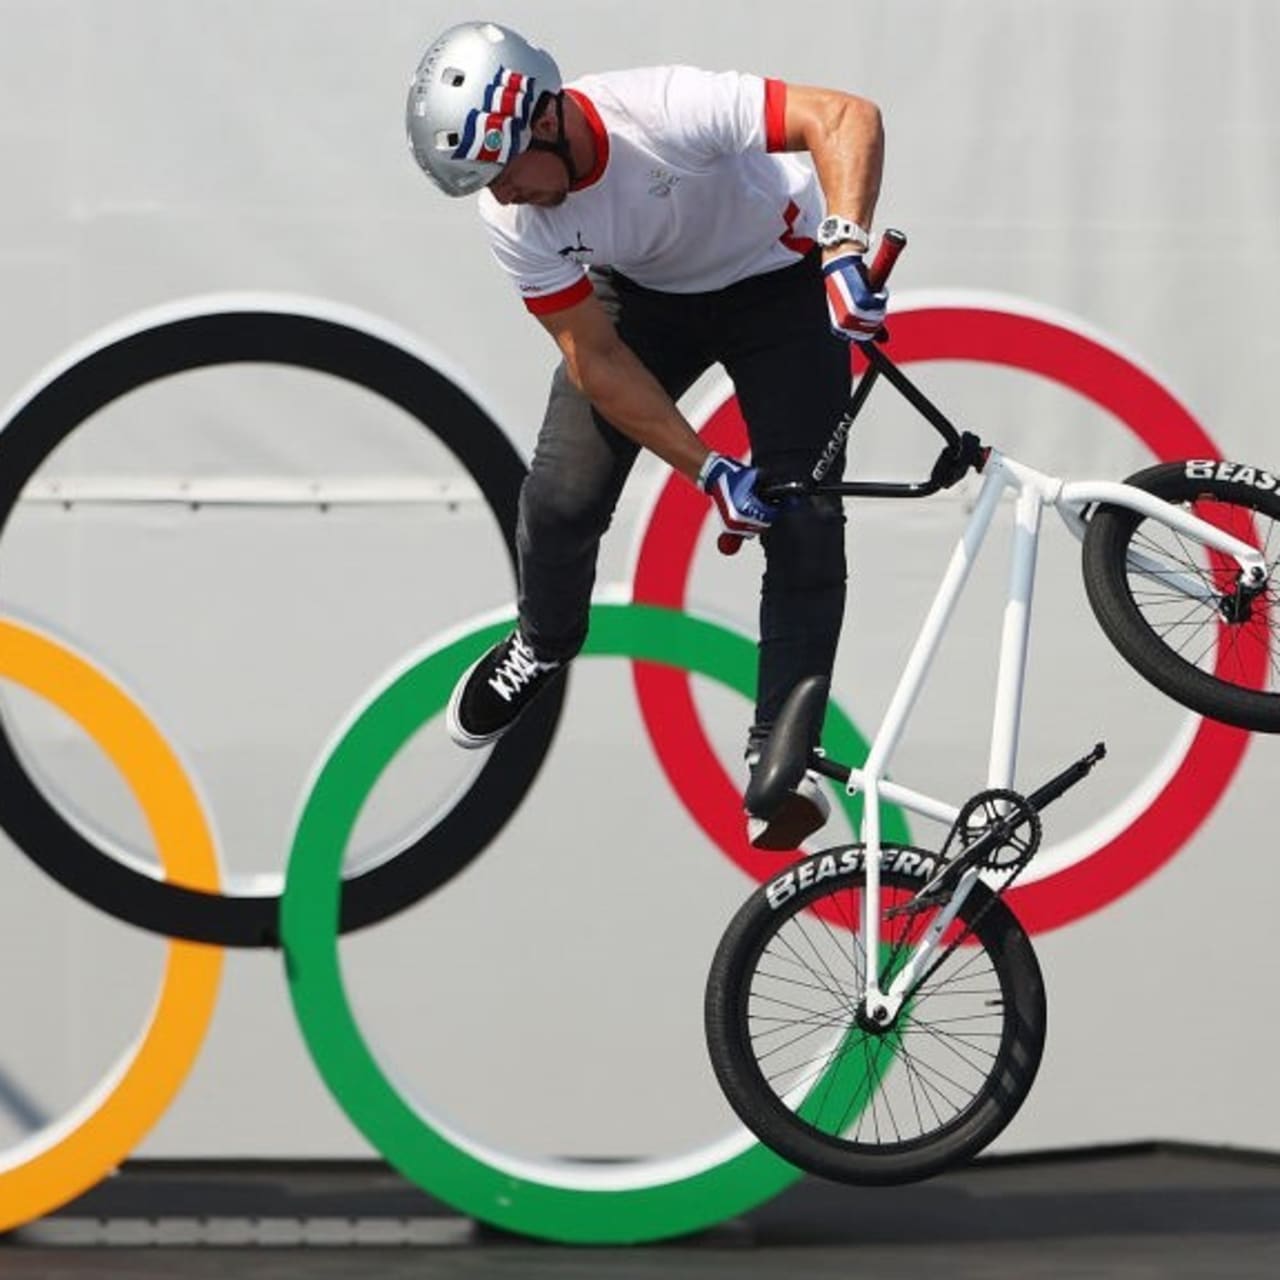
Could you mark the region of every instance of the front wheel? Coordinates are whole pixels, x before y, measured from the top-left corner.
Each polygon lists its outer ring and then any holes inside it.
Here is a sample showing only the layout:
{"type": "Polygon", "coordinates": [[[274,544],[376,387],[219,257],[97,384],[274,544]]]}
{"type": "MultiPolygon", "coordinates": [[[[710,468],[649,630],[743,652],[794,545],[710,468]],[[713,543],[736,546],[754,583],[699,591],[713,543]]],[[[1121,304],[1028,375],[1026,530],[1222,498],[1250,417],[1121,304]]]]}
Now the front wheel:
{"type": "MultiPolygon", "coordinates": [[[[865,878],[863,846],[853,845],[812,855],[762,887],[741,907],[718,947],[707,984],[705,1022],[711,1061],[725,1096],[744,1123],[772,1150],[809,1173],[850,1184],[881,1185],[920,1180],[962,1162],[987,1145],[1008,1123],[1027,1096],[1040,1062],[1047,1028],[1043,980],[1028,937],[1008,908],[979,881],[970,893],[935,962],[888,1028],[871,1027],[859,1009],[867,972],[861,913],[865,878]]],[[[875,961],[884,990],[939,911],[939,904],[912,901],[938,868],[936,854],[886,844],[881,865],[881,946],[875,961]]]]}
{"type": "Polygon", "coordinates": [[[1280,500],[1278,477],[1260,469],[1227,462],[1203,460],[1160,464],[1137,473],[1125,482],[1183,508],[1260,550],[1267,564],[1267,580],[1253,588],[1240,588],[1235,560],[1207,548],[1156,519],[1119,506],[1100,505],[1089,520],[1083,546],[1083,574],[1088,598],[1100,625],[1122,656],[1153,686],[1200,714],[1246,729],[1280,733],[1280,645],[1276,640],[1277,612],[1280,500]]]}

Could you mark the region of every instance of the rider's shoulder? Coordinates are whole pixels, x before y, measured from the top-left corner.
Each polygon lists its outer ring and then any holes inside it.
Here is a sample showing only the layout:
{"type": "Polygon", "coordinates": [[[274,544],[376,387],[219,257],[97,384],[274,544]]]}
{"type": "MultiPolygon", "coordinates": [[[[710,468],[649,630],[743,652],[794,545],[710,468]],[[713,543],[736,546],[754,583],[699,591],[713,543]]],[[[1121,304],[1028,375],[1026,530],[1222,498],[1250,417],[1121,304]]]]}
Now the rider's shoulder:
{"type": "Polygon", "coordinates": [[[663,136],[680,133],[688,121],[736,109],[745,96],[751,102],[762,93],[762,78],[733,71],[706,69],[681,62],[594,73],[569,81],[566,87],[586,97],[598,111],[606,128],[625,131],[628,123],[644,134],[663,136]]]}

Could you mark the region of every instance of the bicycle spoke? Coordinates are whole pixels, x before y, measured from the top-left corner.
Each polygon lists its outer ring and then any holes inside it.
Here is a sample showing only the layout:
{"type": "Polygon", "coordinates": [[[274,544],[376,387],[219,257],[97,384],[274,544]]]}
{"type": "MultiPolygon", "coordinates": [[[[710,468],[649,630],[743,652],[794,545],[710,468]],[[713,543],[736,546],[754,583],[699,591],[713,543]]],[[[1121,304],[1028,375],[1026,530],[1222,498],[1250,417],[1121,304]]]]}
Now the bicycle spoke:
{"type": "MultiPolygon", "coordinates": [[[[1133,596],[1136,601],[1156,607],[1180,605],[1187,603],[1189,598],[1184,592],[1172,590],[1168,591],[1158,591],[1149,586],[1139,587],[1136,583],[1133,590],[1133,596]]],[[[1194,602],[1209,611],[1215,612],[1208,601],[1198,599],[1194,602]]]]}
{"type": "Polygon", "coordinates": [[[823,976],[817,972],[813,968],[800,954],[787,938],[779,933],[776,940],[786,946],[794,958],[795,963],[816,979],[830,995],[838,999],[842,997],[843,993],[835,976],[827,969],[827,976],[830,977],[835,986],[830,985],[823,980],[823,976]]]}
{"type": "Polygon", "coordinates": [[[1206,657],[1217,648],[1219,642],[1219,638],[1216,627],[1211,632],[1208,642],[1195,659],[1190,664],[1194,666],[1199,667],[1206,657]]]}
{"type": "MultiPolygon", "coordinates": [[[[902,1133],[895,1114],[890,1093],[883,1089],[876,1089],[872,1099],[873,1105],[877,1103],[883,1105],[889,1124],[892,1128],[895,1141],[902,1142],[902,1133]]],[[[890,1051],[889,1041],[883,1040],[877,1041],[877,1067],[879,1067],[879,1058],[890,1051]]]]}
{"type": "MultiPolygon", "coordinates": [[[[813,1109],[813,1124],[827,1132],[829,1127],[821,1124],[821,1118],[825,1112],[837,1079],[842,1074],[838,1066],[852,1053],[852,1044],[843,1044],[835,1055],[829,1067],[824,1068],[826,1075],[821,1097],[816,1103],[813,1109]]],[[[866,1066],[855,1087],[850,1092],[854,1099],[874,1092],[872,1085],[874,1073],[870,1066],[866,1066]]],[[[862,1050],[863,1063],[866,1064],[866,1036],[859,1036],[857,1043],[862,1050]]],[[[842,1116],[839,1128],[842,1129],[847,1122],[848,1109],[842,1116]]]]}
{"type": "MultiPolygon", "coordinates": [[[[818,1015],[833,1016],[838,1013],[847,1019],[852,1011],[847,1000],[840,1001],[836,1004],[823,1010],[816,1010],[809,1006],[794,1003],[753,989],[750,1000],[766,1003],[772,1009],[790,1009],[804,1013],[810,1017],[818,1015]]],[[[776,1021],[786,1016],[782,1014],[767,1014],[753,1013],[754,1018],[766,1018],[771,1021],[776,1021]]]]}
{"type": "MultiPolygon", "coordinates": [[[[970,958],[954,969],[949,976],[940,981],[934,981],[936,974],[930,976],[929,984],[927,987],[922,984],[912,996],[914,1007],[917,1009],[927,1001],[941,994],[955,994],[947,988],[953,983],[961,979],[967,980],[974,976],[970,971],[981,956],[981,951],[975,950],[970,958]]],[[[980,993],[998,992],[998,987],[993,987],[980,993]]]]}
{"type": "MultiPolygon", "coordinates": [[[[1171,529],[1170,531],[1180,546],[1184,551],[1186,556],[1185,563],[1195,565],[1196,561],[1188,547],[1181,532],[1177,530],[1171,529]]],[[[1206,575],[1202,574],[1206,581],[1212,582],[1214,580],[1206,575]]]]}
{"type": "Polygon", "coordinates": [[[775,1024],[771,1028],[752,1033],[753,1043],[783,1032],[805,1028],[796,1039],[775,1047],[761,1057],[761,1061],[787,1048],[815,1031],[848,1025],[849,1019],[848,1011],[841,1009],[831,1009],[823,1011],[814,1011],[806,1018],[784,1018],[763,1016],[759,1014],[752,1014],[753,1025],[763,1022],[775,1024]]]}
{"type": "MultiPolygon", "coordinates": [[[[1197,633],[1196,631],[1191,631],[1188,635],[1184,637],[1179,647],[1175,652],[1179,656],[1181,656],[1182,651],[1194,640],[1197,633]]],[[[1206,624],[1202,621],[1198,625],[1197,630],[1206,624]]],[[[1198,604],[1196,607],[1199,608],[1198,604]]],[[[1168,629],[1166,627],[1166,632],[1168,629]]],[[[1187,616],[1191,616],[1190,614],[1187,616]]]]}
{"type": "Polygon", "coordinates": [[[773,1008],[794,1010],[812,1015],[816,1012],[825,1012],[829,1014],[841,1013],[846,1017],[850,1016],[854,1004],[846,993],[833,992],[822,986],[813,986],[808,988],[836,1001],[824,1011],[816,1011],[809,1005],[797,1003],[793,1000],[787,1000],[778,995],[773,995],[764,990],[752,989],[751,1000],[766,1003],[773,1008]]]}
{"type": "MultiPolygon", "coordinates": [[[[863,1037],[863,1055],[867,1070],[865,1078],[870,1079],[875,1078],[875,1063],[872,1059],[869,1037],[863,1037]]],[[[878,1109],[876,1105],[876,1094],[880,1091],[876,1090],[870,1098],[870,1108],[873,1127],[877,1144],[881,1143],[878,1109]]],[[[866,1107],[863,1112],[865,1116],[866,1107]]]]}
{"type": "MultiPolygon", "coordinates": [[[[841,1042],[838,1039],[816,1056],[811,1056],[774,1071],[772,1075],[765,1076],[771,1082],[805,1070],[816,1065],[818,1069],[811,1073],[811,1078],[817,1078],[831,1060],[841,1042]]],[[[807,1031],[790,1044],[796,1044],[812,1035],[812,1031],[807,1031]]],[[[762,1063],[774,1054],[768,1053],[757,1058],[758,1063],[762,1063]]],[[[790,1088],[796,1087],[794,1081],[790,1088]]],[[[833,1031],[838,1024],[833,1024],[833,1031]]]]}
{"type": "Polygon", "coordinates": [[[779,1071],[765,1077],[770,1086],[791,1073],[804,1071],[808,1074],[793,1080],[786,1088],[776,1090],[780,1097],[807,1086],[821,1077],[851,1052],[851,1047],[840,1047],[837,1043],[815,1057],[811,1057],[783,1071],[779,1071]]]}
{"type": "MultiPolygon", "coordinates": [[[[1158,541],[1151,533],[1146,532],[1141,525],[1135,532],[1131,540],[1134,544],[1151,551],[1167,559],[1172,560],[1208,581],[1207,575],[1203,567],[1203,561],[1190,553],[1178,535],[1184,554],[1180,556],[1164,542],[1158,541]]],[[[1174,534],[1173,530],[1159,524],[1161,531],[1174,534]]]]}
{"type": "Polygon", "coordinates": [[[971,1044],[961,1036],[952,1033],[948,1034],[939,1033],[931,1026],[919,1026],[914,1029],[936,1045],[952,1054],[961,1063],[976,1073],[985,1077],[985,1069],[983,1064],[961,1050],[961,1045],[967,1050],[981,1055],[987,1062],[988,1067],[998,1055],[983,1046],[971,1044]]]}
{"type": "Polygon", "coordinates": [[[916,1060],[921,1068],[921,1079],[953,1113],[958,1112],[973,1100],[973,1091],[953,1079],[933,1063],[917,1058],[916,1060]],[[948,1088],[955,1092],[948,1094],[948,1088]]]}
{"type": "MultiPolygon", "coordinates": [[[[806,922],[806,917],[812,913],[805,913],[793,917],[791,923],[794,924],[814,955],[837,990],[843,992],[840,979],[832,969],[826,958],[812,936],[806,922]]],[[[825,921],[817,917],[830,934],[830,930],[825,921]]],[[[841,954],[841,949],[837,943],[837,954],[841,954]]]]}
{"type": "MultiPolygon", "coordinates": [[[[962,1023],[978,1021],[990,1021],[993,1017],[988,1011],[983,1013],[967,1014],[941,1018],[931,1017],[926,1025],[930,1028],[935,1028],[962,1023]]],[[[950,1034],[980,1034],[978,1033],[964,1032],[950,1034]]]]}
{"type": "Polygon", "coordinates": [[[784,975],[767,972],[763,970],[757,970],[758,975],[763,978],[768,978],[773,981],[817,992],[830,994],[828,988],[818,983],[807,983],[797,978],[789,977],[784,975]]]}
{"type": "Polygon", "coordinates": [[[935,1127],[941,1128],[944,1122],[934,1102],[931,1094],[911,1055],[906,1053],[903,1058],[904,1072],[916,1117],[919,1130],[924,1132],[924,1122],[922,1117],[920,1104],[921,1098],[930,1109],[935,1127]]]}

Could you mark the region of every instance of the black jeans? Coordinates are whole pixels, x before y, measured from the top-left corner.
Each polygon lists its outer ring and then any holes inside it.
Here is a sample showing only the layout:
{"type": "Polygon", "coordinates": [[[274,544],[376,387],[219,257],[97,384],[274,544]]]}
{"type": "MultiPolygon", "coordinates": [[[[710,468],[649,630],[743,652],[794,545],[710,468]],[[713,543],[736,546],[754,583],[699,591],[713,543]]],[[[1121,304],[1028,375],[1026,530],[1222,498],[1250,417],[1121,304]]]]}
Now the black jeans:
{"type": "MultiPolygon", "coordinates": [[[[678,398],[708,366],[721,361],[733,382],[748,429],[754,463],[772,479],[797,478],[809,474],[848,399],[850,380],[849,347],[831,333],[818,258],[814,253],[797,264],[708,293],[674,294],[646,289],[613,272],[592,274],[597,295],[616,320],[620,335],[673,398],[678,398]]],[[[585,637],[598,548],[639,448],[594,412],[560,365],[555,375],[529,474],[521,491],[518,532],[520,567],[519,613],[522,632],[540,658],[566,660],[578,652],[585,637]]],[[[839,500],[826,497],[785,510],[761,539],[766,559],[760,606],[760,650],[754,737],[766,733],[791,688],[806,674],[831,674],[845,602],[844,514],[839,500]]],[[[835,479],[844,466],[841,458],[829,475],[835,479]]]]}

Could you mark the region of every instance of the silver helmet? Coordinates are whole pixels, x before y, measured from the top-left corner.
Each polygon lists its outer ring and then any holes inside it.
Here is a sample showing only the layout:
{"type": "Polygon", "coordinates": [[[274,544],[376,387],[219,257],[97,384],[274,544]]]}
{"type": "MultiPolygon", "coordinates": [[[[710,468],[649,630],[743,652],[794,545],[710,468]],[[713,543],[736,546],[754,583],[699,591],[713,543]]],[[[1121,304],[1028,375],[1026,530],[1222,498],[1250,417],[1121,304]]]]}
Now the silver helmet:
{"type": "Polygon", "coordinates": [[[409,143],[417,163],[440,189],[450,196],[465,196],[486,186],[508,162],[528,146],[532,116],[542,94],[561,92],[561,76],[554,59],[513,31],[491,22],[470,22],[447,29],[428,48],[411,83],[405,114],[409,143]]]}

